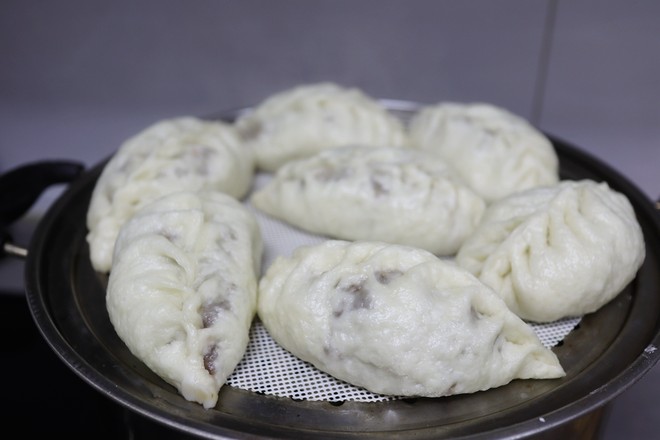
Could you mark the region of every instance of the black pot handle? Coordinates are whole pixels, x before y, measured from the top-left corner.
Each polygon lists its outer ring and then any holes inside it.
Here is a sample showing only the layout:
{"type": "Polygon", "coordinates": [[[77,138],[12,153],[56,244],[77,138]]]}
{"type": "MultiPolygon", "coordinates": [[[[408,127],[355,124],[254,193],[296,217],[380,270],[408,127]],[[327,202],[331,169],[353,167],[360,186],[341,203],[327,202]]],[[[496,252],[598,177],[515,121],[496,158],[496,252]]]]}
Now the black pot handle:
{"type": "Polygon", "coordinates": [[[20,166],[0,175],[0,243],[2,247],[0,257],[9,254],[23,256],[24,251],[12,244],[7,228],[15,221],[24,215],[32,206],[46,189],[54,184],[69,183],[77,179],[85,168],[83,164],[71,161],[59,160],[55,161],[40,161],[20,166]]]}

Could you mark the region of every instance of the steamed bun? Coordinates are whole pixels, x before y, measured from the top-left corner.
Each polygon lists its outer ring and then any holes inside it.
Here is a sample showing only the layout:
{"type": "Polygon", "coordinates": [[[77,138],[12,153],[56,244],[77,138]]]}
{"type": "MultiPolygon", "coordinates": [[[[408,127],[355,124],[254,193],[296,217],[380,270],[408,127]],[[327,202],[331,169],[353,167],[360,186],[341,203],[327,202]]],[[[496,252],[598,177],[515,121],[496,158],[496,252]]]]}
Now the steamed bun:
{"type": "Polygon", "coordinates": [[[199,403],[208,409],[217,403],[219,390],[244,355],[249,339],[249,332],[256,309],[258,276],[260,272],[262,241],[256,218],[239,202],[225,193],[200,191],[172,193],[145,205],[121,227],[115,248],[114,265],[109,277],[106,298],[106,305],[111,322],[118,335],[134,355],[164,380],[176,387],[185,399],[199,403]]]}
{"type": "Polygon", "coordinates": [[[493,201],[519,191],[534,187],[554,184],[559,181],[559,164],[557,155],[552,144],[546,136],[532,126],[524,119],[504,109],[485,103],[464,104],[449,102],[422,107],[411,119],[409,131],[412,145],[439,155],[459,172],[469,185],[488,202],[493,201]]]}
{"type": "Polygon", "coordinates": [[[372,98],[357,88],[346,88],[333,83],[318,83],[302,85],[282,91],[270,96],[250,111],[238,118],[236,125],[244,140],[254,151],[257,167],[262,170],[272,172],[288,161],[306,157],[328,148],[353,144],[400,147],[408,144],[407,134],[403,123],[372,98]]]}
{"type": "Polygon", "coordinates": [[[374,240],[420,247],[438,255],[450,255],[456,252],[464,240],[477,226],[485,208],[485,202],[469,188],[455,172],[440,159],[423,151],[401,148],[350,146],[326,150],[308,158],[290,162],[281,167],[267,184],[252,195],[251,200],[254,206],[270,215],[309,232],[346,240],[374,240]]]}
{"type": "Polygon", "coordinates": [[[546,379],[563,377],[565,373],[554,353],[542,345],[531,327],[511,312],[496,294],[465,270],[426,251],[411,247],[374,242],[348,242],[331,240],[319,245],[298,248],[291,257],[280,256],[268,269],[259,284],[258,315],[273,339],[288,351],[334,377],[376,393],[400,396],[420,396],[435,397],[474,392],[504,385],[515,379],[546,379]]]}
{"type": "Polygon", "coordinates": [[[111,269],[114,244],[120,227],[142,206],[168,193],[184,190],[195,191],[208,189],[220,191],[237,198],[245,196],[251,187],[254,173],[254,163],[251,151],[243,146],[232,125],[218,121],[207,121],[191,117],[178,117],[157,122],[124,142],[105,166],[94,188],[87,215],[88,240],[92,265],[98,272],[107,272],[111,269]]]}
{"type": "Polygon", "coordinates": [[[456,255],[456,261],[497,292],[514,312],[524,319],[539,322],[549,322],[566,317],[579,316],[596,311],[616,296],[635,276],[645,257],[645,246],[641,229],[629,200],[622,194],[611,189],[607,183],[599,183],[589,180],[564,181],[554,186],[531,189],[505,198],[488,207],[478,228],[463,244],[456,255]]]}

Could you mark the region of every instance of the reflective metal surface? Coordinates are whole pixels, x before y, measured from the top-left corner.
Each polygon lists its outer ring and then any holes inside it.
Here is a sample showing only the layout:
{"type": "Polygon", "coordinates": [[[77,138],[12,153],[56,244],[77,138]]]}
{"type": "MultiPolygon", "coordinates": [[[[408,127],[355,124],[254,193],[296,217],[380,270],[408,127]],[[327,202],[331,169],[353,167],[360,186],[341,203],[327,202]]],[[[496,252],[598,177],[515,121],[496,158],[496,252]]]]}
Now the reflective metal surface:
{"type": "MultiPolygon", "coordinates": [[[[323,438],[516,438],[540,436],[597,410],[635,382],[658,361],[660,341],[660,220],[653,203],[627,179],[595,158],[556,137],[550,136],[559,154],[562,178],[605,180],[614,189],[627,195],[635,209],[646,239],[646,259],[635,280],[610,303],[595,313],[584,317],[578,328],[569,334],[560,346],[553,348],[567,372],[566,378],[543,381],[515,381],[507,386],[473,394],[434,399],[411,399],[373,403],[344,402],[340,403],[299,401],[262,395],[224,386],[216,408],[207,410],[182,398],[173,387],[165,383],[131,354],[114,332],[105,309],[105,287],[107,279],[92,271],[86,242],[85,216],[93,187],[103,167],[103,162],[87,172],[62,195],[46,214],[33,237],[26,266],[26,283],[29,306],[38,328],[52,348],[69,367],[92,386],[134,412],[187,434],[208,438],[262,437],[285,438],[296,436],[323,438]]],[[[387,105],[405,118],[415,104],[392,101],[387,105]]]]}

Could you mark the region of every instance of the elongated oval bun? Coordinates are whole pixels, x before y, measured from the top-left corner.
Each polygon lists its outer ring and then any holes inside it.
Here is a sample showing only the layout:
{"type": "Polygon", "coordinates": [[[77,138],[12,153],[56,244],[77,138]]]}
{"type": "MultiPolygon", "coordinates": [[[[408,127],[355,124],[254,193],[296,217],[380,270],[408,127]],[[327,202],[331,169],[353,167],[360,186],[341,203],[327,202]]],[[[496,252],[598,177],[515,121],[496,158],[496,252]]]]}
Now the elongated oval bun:
{"type": "Polygon", "coordinates": [[[319,245],[300,248],[290,257],[279,257],[262,277],[259,287],[258,315],[274,340],[299,358],[340,379],[373,392],[398,396],[422,396],[435,397],[474,392],[504,385],[514,379],[545,379],[562,377],[565,373],[554,353],[542,345],[531,327],[511,312],[496,294],[464,269],[417,248],[374,242],[329,241],[319,245]]]}
{"type": "Polygon", "coordinates": [[[173,192],[186,190],[190,191],[209,190],[220,191],[237,198],[245,196],[251,187],[254,171],[254,162],[251,152],[241,144],[233,126],[219,121],[207,121],[192,117],[178,117],[157,122],[124,142],[105,166],[95,186],[87,213],[88,241],[90,248],[90,257],[94,269],[100,272],[109,272],[112,265],[113,248],[120,228],[138,209],[157,198],[173,192]]]}
{"type": "Polygon", "coordinates": [[[106,305],[111,322],[116,332],[133,354],[163,379],[177,388],[184,398],[210,408],[216,404],[219,390],[244,355],[249,339],[249,330],[256,310],[257,282],[260,269],[262,239],[255,217],[240,203],[224,193],[199,191],[171,193],[146,205],[121,227],[115,249],[115,264],[109,276],[106,305]]]}
{"type": "Polygon", "coordinates": [[[559,164],[557,155],[552,144],[547,137],[522,118],[506,110],[490,104],[480,103],[465,104],[449,102],[424,107],[413,117],[410,123],[411,145],[437,154],[457,170],[471,187],[487,201],[491,202],[513,193],[534,187],[553,184],[559,181],[559,164]]]}
{"type": "Polygon", "coordinates": [[[262,170],[273,172],[286,162],[312,155],[324,149],[353,144],[400,147],[408,144],[407,132],[402,122],[390,113],[376,100],[370,97],[359,89],[343,87],[333,83],[319,83],[302,85],[282,91],[270,96],[251,111],[241,116],[236,122],[237,127],[247,145],[254,150],[257,167],[262,170]]]}
{"type": "Polygon", "coordinates": [[[485,202],[469,188],[457,174],[439,158],[423,151],[400,148],[352,146],[329,149],[314,156],[285,164],[265,186],[252,195],[251,201],[259,209],[304,230],[335,238],[350,240],[374,240],[420,247],[438,255],[450,255],[456,252],[464,240],[476,227],[485,208],[485,202]]]}
{"type": "Polygon", "coordinates": [[[557,185],[533,189],[512,195],[489,206],[479,227],[463,244],[456,257],[456,261],[497,292],[514,312],[526,320],[548,322],[565,317],[578,316],[596,311],[616,296],[635,276],[645,257],[645,246],[642,231],[629,200],[622,194],[613,190],[606,184],[583,179],[580,181],[564,181],[557,185]]]}

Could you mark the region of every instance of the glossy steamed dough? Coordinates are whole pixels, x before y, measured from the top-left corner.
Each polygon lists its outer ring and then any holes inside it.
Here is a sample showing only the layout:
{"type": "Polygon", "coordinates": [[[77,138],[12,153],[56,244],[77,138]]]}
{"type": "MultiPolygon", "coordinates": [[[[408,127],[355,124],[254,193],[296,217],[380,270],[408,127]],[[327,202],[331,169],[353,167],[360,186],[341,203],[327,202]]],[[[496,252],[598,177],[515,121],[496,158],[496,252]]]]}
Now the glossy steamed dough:
{"type": "Polygon", "coordinates": [[[273,339],[288,351],[334,377],[376,393],[400,396],[420,396],[435,397],[474,392],[504,385],[515,379],[547,379],[563,377],[565,373],[554,353],[542,345],[532,328],[511,312],[497,295],[467,271],[426,251],[411,247],[374,242],[351,242],[332,240],[319,245],[298,248],[291,257],[280,256],[268,269],[259,284],[258,315],[273,339]]]}
{"type": "Polygon", "coordinates": [[[310,157],[290,162],[281,167],[266,185],[252,194],[251,201],[254,206],[272,216],[304,230],[334,238],[350,240],[374,240],[420,247],[438,255],[450,255],[456,252],[464,240],[478,225],[486,205],[483,199],[472,191],[454,171],[440,159],[425,152],[409,149],[382,147],[349,146],[327,150],[310,157]]]}
{"type": "Polygon", "coordinates": [[[580,316],[596,311],[615,297],[635,276],[645,257],[645,245],[642,231],[629,200],[622,194],[610,188],[608,184],[585,179],[577,181],[566,180],[557,185],[532,189],[512,195],[489,206],[479,227],[463,244],[456,257],[456,261],[497,292],[504,300],[512,311],[528,321],[549,322],[568,317],[580,316]]]}
{"type": "Polygon", "coordinates": [[[417,111],[410,121],[410,139],[413,146],[436,154],[457,170],[470,186],[489,203],[513,193],[534,187],[554,184],[559,181],[559,161],[553,145],[547,137],[523,118],[495,105],[483,103],[466,103],[442,102],[435,105],[424,106],[417,111]]]}
{"type": "Polygon", "coordinates": [[[106,304],[110,319],[117,333],[132,353],[163,379],[177,388],[185,399],[201,403],[206,409],[216,405],[219,390],[244,355],[249,339],[249,331],[256,309],[257,284],[263,244],[255,218],[244,206],[231,197],[219,192],[177,192],[164,197],[144,206],[122,226],[115,248],[115,263],[109,275],[106,304]]]}
{"type": "Polygon", "coordinates": [[[306,157],[328,148],[355,144],[400,147],[408,145],[408,137],[404,124],[377,101],[356,88],[343,87],[333,83],[315,83],[301,85],[273,94],[237,119],[236,126],[247,147],[254,151],[257,168],[262,170],[272,172],[289,161],[306,157]]]}
{"type": "Polygon", "coordinates": [[[112,266],[113,249],[119,229],[136,211],[146,204],[166,194],[180,190],[196,191],[208,189],[220,191],[237,198],[245,196],[250,188],[254,173],[254,164],[251,151],[243,146],[232,125],[218,121],[207,121],[192,117],[178,117],[157,122],[124,142],[105,166],[94,188],[86,219],[88,230],[87,240],[90,248],[90,257],[94,269],[100,272],[109,272],[112,266]]]}

